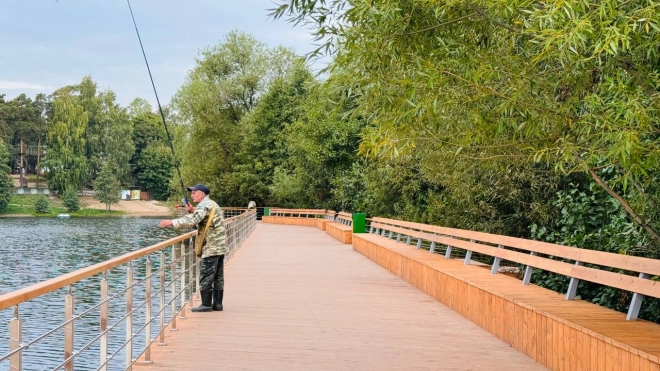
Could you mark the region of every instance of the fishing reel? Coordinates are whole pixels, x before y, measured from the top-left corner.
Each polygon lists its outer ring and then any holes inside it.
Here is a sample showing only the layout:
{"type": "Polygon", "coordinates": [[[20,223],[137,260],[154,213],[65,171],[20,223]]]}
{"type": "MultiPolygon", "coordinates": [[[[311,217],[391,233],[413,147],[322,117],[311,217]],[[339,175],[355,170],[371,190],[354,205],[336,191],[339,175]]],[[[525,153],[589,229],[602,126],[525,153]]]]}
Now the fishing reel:
{"type": "Polygon", "coordinates": [[[189,200],[188,202],[187,198],[183,198],[181,202],[181,204],[178,204],[174,206],[175,209],[182,208],[186,209],[186,206],[190,205],[189,200]]]}

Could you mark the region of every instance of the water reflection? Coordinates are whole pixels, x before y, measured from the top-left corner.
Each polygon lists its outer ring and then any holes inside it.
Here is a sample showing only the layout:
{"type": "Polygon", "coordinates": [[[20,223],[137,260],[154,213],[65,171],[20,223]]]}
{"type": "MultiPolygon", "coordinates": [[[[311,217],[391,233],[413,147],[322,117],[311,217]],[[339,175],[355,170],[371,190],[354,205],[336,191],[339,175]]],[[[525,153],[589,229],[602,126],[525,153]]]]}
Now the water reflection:
{"type": "MultiPolygon", "coordinates": [[[[177,235],[177,231],[157,228],[159,219],[143,218],[80,218],[66,219],[44,218],[0,218],[0,294],[12,291],[160,242],[177,235]]],[[[64,321],[64,297],[67,289],[62,289],[20,305],[19,309],[23,324],[23,343],[28,342],[47,331],[54,328],[64,321]]],[[[64,358],[63,342],[64,332],[59,330],[39,344],[24,351],[23,362],[25,370],[49,370],[60,364],[64,358]]],[[[99,301],[101,276],[97,275],[74,285],[73,290],[76,315],[94,306],[99,301]]],[[[99,310],[96,309],[75,324],[75,351],[86,344],[99,334],[99,310]]],[[[95,370],[99,363],[98,342],[76,360],[75,370],[95,370]]],[[[8,350],[9,323],[14,309],[0,310],[0,354],[5,354],[8,350]]],[[[126,275],[126,265],[112,270],[108,275],[111,296],[116,294],[125,287],[126,275]]],[[[125,295],[121,294],[110,307],[110,326],[116,323],[125,313],[125,295]]],[[[124,342],[125,322],[120,322],[110,335],[110,353],[114,352],[124,342]]],[[[141,308],[135,315],[133,332],[137,332],[144,323],[145,309],[141,308]]],[[[145,267],[142,261],[134,266],[135,280],[145,279],[145,267]]],[[[122,369],[124,357],[120,351],[117,361],[110,362],[110,369],[122,369]]],[[[134,296],[136,302],[144,300],[144,286],[135,288],[134,296]]],[[[160,265],[159,252],[152,255],[152,272],[156,272],[160,265]]],[[[143,332],[136,339],[134,348],[144,344],[145,337],[143,332]]],[[[159,280],[157,276],[152,280],[154,293],[159,287],[159,280]]],[[[0,362],[0,370],[9,370],[8,362],[0,362]]],[[[152,316],[156,316],[158,298],[152,307],[152,316]]],[[[165,299],[170,301],[170,289],[167,287],[165,299]]],[[[171,260],[170,250],[166,250],[167,262],[171,260]]],[[[157,321],[151,334],[156,333],[157,321]]]]}

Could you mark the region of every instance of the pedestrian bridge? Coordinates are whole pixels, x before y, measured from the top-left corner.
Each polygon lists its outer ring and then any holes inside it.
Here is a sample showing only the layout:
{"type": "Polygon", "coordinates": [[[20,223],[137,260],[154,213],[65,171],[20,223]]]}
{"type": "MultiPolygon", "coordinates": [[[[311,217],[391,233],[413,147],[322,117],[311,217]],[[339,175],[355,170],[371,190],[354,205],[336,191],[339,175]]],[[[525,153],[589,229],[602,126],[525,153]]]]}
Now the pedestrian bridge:
{"type": "Polygon", "coordinates": [[[39,285],[0,296],[0,310],[14,307],[15,315],[11,323],[10,352],[0,359],[12,369],[75,369],[89,361],[79,360],[83,351],[101,352],[96,362],[83,369],[236,370],[649,370],[660,370],[660,325],[636,319],[645,296],[660,297],[660,286],[651,278],[660,274],[660,261],[609,254],[538,242],[381,218],[365,219],[363,215],[313,210],[273,210],[258,223],[253,211],[228,219],[230,252],[225,271],[224,312],[193,313],[185,309],[196,305],[196,262],[189,247],[195,231],[138,252],[39,285]],[[21,321],[18,308],[23,303],[51,291],[68,287],[87,277],[120,267],[147,256],[146,268],[137,277],[128,264],[126,288],[111,296],[103,279],[99,305],[84,309],[75,309],[70,288],[65,298],[67,314],[61,328],[65,332],[62,362],[58,367],[41,368],[21,358],[36,340],[21,339],[21,321]],[[629,313],[619,313],[578,299],[575,294],[580,279],[632,291],[629,313]],[[100,333],[91,343],[100,342],[99,350],[73,342],[75,321],[96,310],[101,313],[100,333]],[[532,267],[566,275],[571,281],[565,296],[530,283],[532,267]],[[108,319],[107,305],[118,296],[127,313],[113,324],[108,319]],[[527,266],[522,278],[502,273],[504,264],[527,266]],[[109,331],[125,329],[125,341],[108,344],[109,331]],[[161,262],[152,273],[150,255],[155,254],[161,262]],[[637,276],[601,267],[637,272],[637,276]],[[120,367],[111,364],[124,354],[120,367]],[[133,289],[138,281],[145,289],[133,289]]]}

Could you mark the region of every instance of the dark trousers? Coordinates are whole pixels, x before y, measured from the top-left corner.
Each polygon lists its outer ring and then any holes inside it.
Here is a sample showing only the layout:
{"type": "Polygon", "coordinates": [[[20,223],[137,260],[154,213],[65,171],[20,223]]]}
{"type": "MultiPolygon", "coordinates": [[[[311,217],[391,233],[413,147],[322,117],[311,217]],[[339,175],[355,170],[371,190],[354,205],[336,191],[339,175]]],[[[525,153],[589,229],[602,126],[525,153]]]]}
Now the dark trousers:
{"type": "Polygon", "coordinates": [[[219,255],[201,259],[200,274],[200,291],[223,290],[224,286],[224,255],[219,255]]]}

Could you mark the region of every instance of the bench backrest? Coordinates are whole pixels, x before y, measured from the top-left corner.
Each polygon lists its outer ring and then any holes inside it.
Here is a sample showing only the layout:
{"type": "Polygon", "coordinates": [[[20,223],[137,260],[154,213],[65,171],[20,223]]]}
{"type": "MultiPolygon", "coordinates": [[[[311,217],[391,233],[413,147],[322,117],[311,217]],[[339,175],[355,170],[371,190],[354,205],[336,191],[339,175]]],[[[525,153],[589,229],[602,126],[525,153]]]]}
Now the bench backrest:
{"type": "Polygon", "coordinates": [[[316,217],[325,215],[325,209],[297,209],[275,208],[270,208],[270,216],[278,216],[301,217],[316,217]]]}
{"type": "Polygon", "coordinates": [[[325,219],[334,220],[335,216],[337,212],[333,210],[326,210],[325,215],[325,219]]]}
{"type": "MultiPolygon", "coordinates": [[[[412,238],[417,240],[417,248],[421,246],[422,241],[430,241],[432,251],[436,244],[446,245],[448,249],[447,258],[451,253],[451,248],[466,250],[466,264],[473,251],[496,258],[492,269],[495,274],[501,260],[506,260],[528,266],[522,284],[528,284],[531,277],[531,267],[556,273],[572,278],[566,299],[573,299],[578,280],[580,279],[654,297],[660,298],[660,282],[648,279],[648,276],[660,276],[660,260],[589,250],[537,241],[478,232],[376,217],[371,219],[370,232],[399,240],[405,235],[409,244],[412,238]],[[583,266],[589,264],[634,272],[638,277],[606,270],[593,266],[583,266]],[[572,261],[568,262],[555,260],[550,257],[556,257],[572,261]]],[[[636,317],[636,313],[629,312],[629,317],[636,317]]]]}
{"type": "Polygon", "coordinates": [[[338,212],[334,220],[339,223],[351,226],[353,221],[351,213],[343,212],[338,212]]]}

